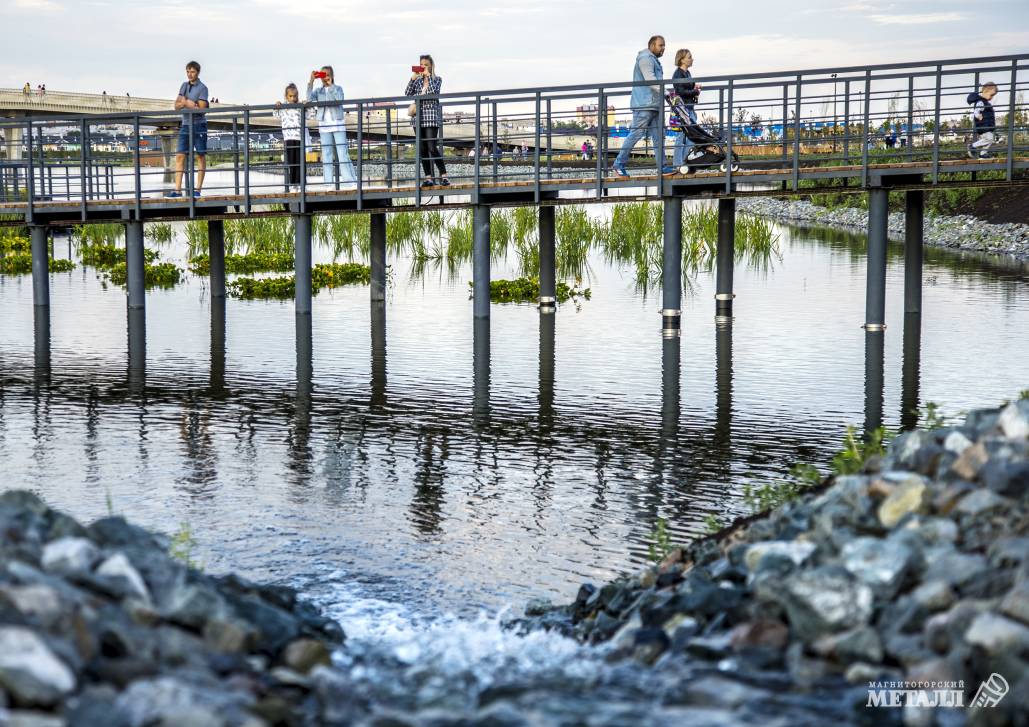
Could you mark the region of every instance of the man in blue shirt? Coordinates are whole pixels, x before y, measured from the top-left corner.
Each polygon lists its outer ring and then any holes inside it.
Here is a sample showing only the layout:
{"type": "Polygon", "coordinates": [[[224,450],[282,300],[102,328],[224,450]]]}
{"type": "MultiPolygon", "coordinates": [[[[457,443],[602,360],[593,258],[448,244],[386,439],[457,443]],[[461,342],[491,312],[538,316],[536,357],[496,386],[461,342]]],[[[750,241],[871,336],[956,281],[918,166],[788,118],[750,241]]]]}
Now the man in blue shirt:
{"type": "MultiPolygon", "coordinates": [[[[631,128],[612,167],[617,177],[626,178],[630,177],[626,168],[631,151],[638,141],[648,134],[651,136],[656,155],[663,131],[660,127],[659,113],[663,100],[663,87],[659,84],[634,86],[632,90],[630,104],[633,114],[631,128]]],[[[637,82],[662,80],[663,71],[659,58],[663,55],[666,43],[662,36],[657,35],[650,38],[647,48],[639,52],[633,70],[633,80],[637,82]]],[[[662,174],[673,174],[678,170],[665,164],[662,158],[662,174]]]]}
{"type": "MultiPolygon", "coordinates": [[[[169,197],[182,197],[182,184],[186,155],[190,150],[190,128],[192,124],[193,150],[195,154],[195,167],[197,171],[196,185],[193,194],[199,198],[204,180],[206,167],[207,135],[207,122],[204,114],[184,112],[178,139],[175,178],[175,190],[165,193],[169,197]]],[[[207,86],[199,80],[200,64],[191,60],[186,66],[187,81],[181,85],[175,103],[175,109],[205,109],[209,107],[207,86]]]]}

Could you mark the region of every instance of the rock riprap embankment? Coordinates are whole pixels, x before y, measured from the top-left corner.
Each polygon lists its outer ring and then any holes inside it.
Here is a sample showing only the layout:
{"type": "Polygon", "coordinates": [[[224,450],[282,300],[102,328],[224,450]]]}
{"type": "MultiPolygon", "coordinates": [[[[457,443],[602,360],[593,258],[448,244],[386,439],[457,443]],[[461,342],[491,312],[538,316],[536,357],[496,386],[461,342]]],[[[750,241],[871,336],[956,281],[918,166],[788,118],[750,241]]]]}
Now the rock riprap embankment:
{"type": "MultiPolygon", "coordinates": [[[[658,675],[677,671],[685,677],[667,698],[717,712],[720,724],[748,724],[755,716],[793,714],[804,723],[812,711],[823,710],[824,718],[871,724],[946,725],[966,724],[1002,725],[1029,724],[1029,399],[992,410],[972,411],[961,426],[907,432],[893,439],[884,456],[867,462],[863,474],[842,476],[764,516],[732,526],[716,536],[670,552],[661,563],[634,576],[599,587],[583,584],[573,605],[556,608],[534,603],[527,611],[529,623],[558,629],[587,642],[608,644],[611,661],[650,665],[658,675]],[[899,709],[869,706],[869,690],[899,680],[917,684],[960,684],[966,709],[945,709],[914,705],[899,709]],[[999,673],[1010,689],[996,707],[967,709],[982,681],[999,673]]],[[[936,699],[930,690],[914,699],[936,699]]]]}
{"type": "Polygon", "coordinates": [[[209,727],[321,724],[321,702],[312,695],[320,670],[328,671],[331,651],[345,639],[341,628],[285,587],[256,585],[236,576],[211,577],[169,556],[169,541],[114,516],[85,527],[23,490],[0,494],[0,724],[27,727],[142,727],[151,725],[209,727]]]}
{"type": "MultiPolygon", "coordinates": [[[[940,215],[926,214],[923,223],[924,243],[931,246],[994,255],[1005,255],[1020,261],[1029,261],[1029,224],[1008,223],[1000,224],[988,223],[969,215],[940,215]]],[[[847,207],[829,208],[816,205],[808,201],[772,198],[740,199],[739,210],[785,223],[841,228],[859,233],[868,232],[868,211],[863,209],[847,207]]],[[[889,215],[888,229],[891,238],[902,239],[905,233],[905,214],[898,212],[889,215]]]]}

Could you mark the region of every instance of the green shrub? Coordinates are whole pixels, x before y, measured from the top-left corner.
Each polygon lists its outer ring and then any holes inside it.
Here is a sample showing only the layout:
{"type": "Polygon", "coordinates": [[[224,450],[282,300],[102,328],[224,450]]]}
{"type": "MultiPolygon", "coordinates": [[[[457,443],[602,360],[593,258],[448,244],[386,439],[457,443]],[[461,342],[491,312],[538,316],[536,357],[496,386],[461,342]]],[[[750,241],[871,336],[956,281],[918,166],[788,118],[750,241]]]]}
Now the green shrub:
{"type": "MultiPolygon", "coordinates": [[[[540,288],[538,279],[525,277],[512,280],[490,280],[490,301],[495,303],[534,302],[540,297],[540,288]]],[[[556,284],[556,297],[558,302],[566,302],[572,298],[581,297],[588,300],[591,296],[591,290],[571,287],[562,281],[556,284]]],[[[469,281],[469,288],[473,289],[473,283],[469,281]]]]}
{"type": "MultiPolygon", "coordinates": [[[[145,287],[171,287],[179,282],[183,271],[171,263],[164,263],[144,264],[144,277],[145,287]]],[[[124,261],[112,266],[108,271],[108,276],[112,283],[123,286],[127,285],[127,265],[124,261]]]]}

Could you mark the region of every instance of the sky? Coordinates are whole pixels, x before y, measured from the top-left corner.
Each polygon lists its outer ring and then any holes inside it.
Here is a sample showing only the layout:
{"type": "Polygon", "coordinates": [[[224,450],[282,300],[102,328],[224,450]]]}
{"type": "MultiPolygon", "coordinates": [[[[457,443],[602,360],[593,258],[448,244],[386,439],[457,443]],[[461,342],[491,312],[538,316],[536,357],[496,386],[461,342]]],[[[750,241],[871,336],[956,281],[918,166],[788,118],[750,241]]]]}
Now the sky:
{"type": "Polygon", "coordinates": [[[4,0],[0,5],[0,25],[4,30],[4,51],[0,57],[0,87],[46,84],[48,89],[173,98],[183,78],[185,61],[197,59],[212,96],[224,102],[257,104],[278,101],[288,81],[303,86],[312,68],[331,63],[348,98],[400,95],[420,52],[433,53],[446,92],[630,80],[634,57],[653,33],[667,38],[666,75],[670,75],[675,48],[688,47],[695,57],[694,76],[997,55],[1029,51],[1029,0],[911,0],[904,2],[825,0],[642,3],[634,0],[448,0],[442,3],[391,3],[380,0],[228,0],[129,2],[114,0],[4,0]]]}

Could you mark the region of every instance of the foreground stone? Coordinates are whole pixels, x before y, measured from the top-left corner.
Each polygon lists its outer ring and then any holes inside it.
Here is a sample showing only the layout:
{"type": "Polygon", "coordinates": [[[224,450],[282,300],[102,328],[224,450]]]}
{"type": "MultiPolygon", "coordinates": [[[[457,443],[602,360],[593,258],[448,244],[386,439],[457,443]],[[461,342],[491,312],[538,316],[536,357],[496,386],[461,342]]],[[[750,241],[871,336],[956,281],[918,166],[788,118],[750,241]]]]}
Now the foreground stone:
{"type": "Polygon", "coordinates": [[[105,518],[86,528],[24,491],[10,491],[0,495],[0,725],[139,727],[154,725],[208,727],[327,724],[325,709],[338,710],[346,695],[335,695],[333,706],[319,700],[306,674],[329,664],[329,654],[344,641],[343,631],[289,588],[258,585],[233,575],[212,578],[168,556],[168,540],[116,518],[105,518]]]}
{"type": "Polygon", "coordinates": [[[843,706],[847,723],[930,725],[1029,725],[1029,400],[995,409],[970,412],[961,426],[905,433],[895,438],[882,459],[869,462],[861,475],[838,477],[787,505],[671,553],[658,565],[604,586],[583,585],[572,605],[548,608],[535,603],[527,626],[557,629],[591,643],[610,643],[612,661],[633,661],[682,676],[687,702],[726,711],[725,724],[748,723],[755,714],[796,716],[796,723],[806,723],[811,715],[788,705],[789,695],[817,695],[824,708],[843,706]],[[957,682],[964,705],[969,705],[982,682],[999,673],[1010,687],[998,706],[976,709],[915,706],[916,697],[903,709],[868,706],[870,681],[957,682]],[[703,662],[720,677],[689,682],[703,662]],[[777,707],[763,706],[764,688],[775,690],[777,707]]]}

